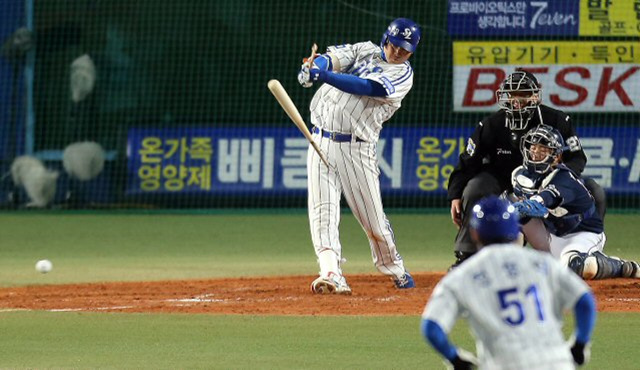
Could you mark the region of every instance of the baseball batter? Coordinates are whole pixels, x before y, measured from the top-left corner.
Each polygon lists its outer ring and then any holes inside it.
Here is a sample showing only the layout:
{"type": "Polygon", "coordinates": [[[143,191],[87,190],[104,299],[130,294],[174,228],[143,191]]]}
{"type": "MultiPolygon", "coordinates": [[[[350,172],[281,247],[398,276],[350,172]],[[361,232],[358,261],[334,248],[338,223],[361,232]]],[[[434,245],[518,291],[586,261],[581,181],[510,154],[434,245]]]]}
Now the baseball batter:
{"type": "Polygon", "coordinates": [[[339,238],[340,202],[343,193],[349,206],[368,237],[374,264],[379,271],[391,277],[398,288],[411,288],[415,286],[413,279],[406,270],[401,257],[397,250],[392,229],[383,209],[379,180],[380,173],[376,153],[376,146],[382,126],[400,108],[402,100],[411,89],[413,82],[413,71],[408,60],[415,51],[421,36],[420,28],[413,20],[399,17],[390,24],[379,45],[368,42],[327,47],[327,53],[316,57],[312,65],[305,61],[298,75],[299,84],[309,88],[315,83],[323,83],[313,97],[310,108],[313,138],[327,156],[331,166],[325,165],[313,148],[309,147],[307,161],[308,183],[308,208],[312,241],[319,263],[320,275],[311,285],[312,292],[320,294],[350,294],[351,290],[342,273],[342,249],[339,238]]]}
{"type": "Polygon", "coordinates": [[[432,346],[437,350],[457,369],[470,369],[477,359],[449,343],[448,334],[459,317],[466,317],[476,338],[477,354],[481,369],[575,369],[575,364],[584,364],[588,358],[590,340],[596,316],[594,298],[588,286],[577,276],[546,253],[521,248],[515,242],[519,229],[517,213],[512,205],[506,200],[492,196],[483,199],[473,207],[470,223],[472,237],[482,249],[463,264],[445,276],[435,288],[422,316],[422,326],[423,334],[432,346]],[[563,310],[574,308],[576,325],[574,343],[566,343],[562,331],[563,310]]]}

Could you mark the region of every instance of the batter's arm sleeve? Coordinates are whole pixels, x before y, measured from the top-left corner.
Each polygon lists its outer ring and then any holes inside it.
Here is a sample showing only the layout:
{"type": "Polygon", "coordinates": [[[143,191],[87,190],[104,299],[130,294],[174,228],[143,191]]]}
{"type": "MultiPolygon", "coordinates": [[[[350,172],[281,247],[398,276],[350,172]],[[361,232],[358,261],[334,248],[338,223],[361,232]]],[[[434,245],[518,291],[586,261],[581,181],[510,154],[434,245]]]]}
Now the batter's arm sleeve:
{"type": "Polygon", "coordinates": [[[466,184],[477,174],[482,170],[482,159],[484,155],[485,148],[482,142],[482,136],[484,129],[484,123],[480,121],[471,136],[468,140],[466,150],[460,154],[458,164],[452,172],[449,178],[448,185],[448,200],[461,199],[466,184]]]}
{"type": "Polygon", "coordinates": [[[436,322],[428,319],[423,319],[421,325],[421,330],[423,335],[428,342],[435,349],[444,357],[451,362],[456,356],[457,352],[455,347],[449,340],[448,336],[436,322]]]}
{"type": "Polygon", "coordinates": [[[576,342],[580,343],[584,345],[590,342],[593,329],[595,325],[596,317],[596,313],[595,300],[593,294],[590,292],[585,292],[577,302],[574,308],[576,330],[575,332],[576,342]]]}
{"type": "Polygon", "coordinates": [[[354,75],[329,72],[320,70],[318,73],[318,80],[329,84],[343,91],[351,94],[368,96],[379,97],[387,96],[387,92],[383,86],[379,83],[369,79],[364,79],[354,75]]]}
{"type": "Polygon", "coordinates": [[[586,155],[583,150],[581,143],[572,125],[571,118],[566,114],[562,120],[558,124],[559,130],[568,148],[563,154],[562,159],[564,164],[579,175],[582,173],[586,165],[587,159],[586,155]]]}

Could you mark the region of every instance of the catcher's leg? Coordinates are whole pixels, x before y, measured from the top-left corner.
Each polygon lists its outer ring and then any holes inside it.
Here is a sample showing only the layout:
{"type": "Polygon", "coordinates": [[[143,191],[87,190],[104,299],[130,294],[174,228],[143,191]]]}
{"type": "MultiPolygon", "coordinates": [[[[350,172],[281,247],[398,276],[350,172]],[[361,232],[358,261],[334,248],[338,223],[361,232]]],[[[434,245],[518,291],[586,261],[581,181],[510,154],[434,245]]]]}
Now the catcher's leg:
{"type": "Polygon", "coordinates": [[[561,237],[553,236],[551,244],[552,252],[560,251],[560,260],[575,272],[586,280],[597,279],[602,279],[622,277],[624,261],[616,257],[608,256],[602,252],[606,241],[606,237],[604,233],[599,234],[588,232],[578,232],[561,237]]]}
{"type": "Polygon", "coordinates": [[[590,254],[583,253],[573,250],[563,254],[562,261],[570,268],[585,280],[614,278],[623,277],[624,267],[625,262],[616,257],[608,256],[598,250],[590,254]]]}

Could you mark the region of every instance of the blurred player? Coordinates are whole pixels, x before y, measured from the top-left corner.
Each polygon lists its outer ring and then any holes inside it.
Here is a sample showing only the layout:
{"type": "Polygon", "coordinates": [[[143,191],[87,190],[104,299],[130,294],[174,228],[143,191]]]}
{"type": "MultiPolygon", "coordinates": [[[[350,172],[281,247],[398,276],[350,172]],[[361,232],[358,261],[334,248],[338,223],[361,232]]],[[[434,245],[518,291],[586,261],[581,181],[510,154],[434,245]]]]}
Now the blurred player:
{"type": "Polygon", "coordinates": [[[345,196],[346,201],[368,237],[374,264],[380,272],[391,277],[398,288],[411,288],[415,286],[413,278],[406,270],[401,257],[397,250],[391,226],[383,210],[379,180],[380,171],[376,154],[376,147],[383,124],[400,108],[401,102],[413,85],[413,71],[408,60],[415,51],[421,36],[420,28],[413,20],[400,18],[393,21],[386,30],[379,45],[369,42],[332,46],[327,49],[327,53],[316,57],[312,66],[304,62],[297,78],[302,86],[309,87],[316,83],[323,83],[313,97],[310,108],[314,139],[326,154],[331,166],[327,167],[310,145],[307,160],[308,184],[308,208],[312,241],[319,262],[320,276],[311,283],[313,293],[351,294],[351,290],[342,273],[342,249],[339,238],[340,206],[341,195],[345,196]]]}
{"type": "Polygon", "coordinates": [[[514,204],[521,214],[524,234],[528,242],[536,249],[549,252],[555,257],[585,279],[599,279],[620,277],[633,278],[640,278],[640,267],[636,261],[627,261],[605,255],[603,251],[606,240],[602,219],[595,209],[594,199],[581,180],[575,173],[561,162],[565,146],[561,134],[551,126],[541,125],[527,133],[523,138],[521,149],[524,157],[523,166],[518,167],[512,174],[512,182],[514,193],[521,201],[514,204]]]}
{"type": "Polygon", "coordinates": [[[469,369],[476,361],[474,357],[450,343],[447,335],[459,317],[463,316],[467,318],[475,336],[480,369],[574,369],[574,362],[583,365],[589,358],[589,344],[596,317],[594,298],[588,286],[574,274],[547,254],[519,247],[515,242],[519,230],[518,217],[513,206],[506,200],[491,196],[481,200],[474,208],[470,220],[472,237],[480,249],[477,254],[445,276],[435,288],[422,316],[421,331],[430,344],[456,369],[469,369]],[[562,331],[562,311],[573,307],[576,322],[575,339],[572,344],[565,342],[562,331]]]}
{"type": "MultiPolygon", "coordinates": [[[[541,104],[541,88],[536,78],[530,72],[518,71],[507,76],[496,93],[500,110],[482,120],[468,140],[466,151],[460,155],[459,162],[449,179],[448,198],[451,202],[451,216],[454,223],[459,229],[455,241],[455,252],[456,260],[452,268],[458,265],[475,252],[475,247],[470,237],[468,228],[469,208],[483,197],[492,194],[498,195],[511,188],[511,174],[514,169],[522,164],[522,155],[519,147],[521,139],[526,132],[542,124],[549,125],[559,130],[570,149],[565,156],[565,164],[578,175],[584,170],[586,158],[568,115],[562,112],[541,104]]],[[[596,206],[600,215],[604,216],[606,200],[604,190],[594,181],[590,179],[584,183],[596,198],[596,206]]]]}

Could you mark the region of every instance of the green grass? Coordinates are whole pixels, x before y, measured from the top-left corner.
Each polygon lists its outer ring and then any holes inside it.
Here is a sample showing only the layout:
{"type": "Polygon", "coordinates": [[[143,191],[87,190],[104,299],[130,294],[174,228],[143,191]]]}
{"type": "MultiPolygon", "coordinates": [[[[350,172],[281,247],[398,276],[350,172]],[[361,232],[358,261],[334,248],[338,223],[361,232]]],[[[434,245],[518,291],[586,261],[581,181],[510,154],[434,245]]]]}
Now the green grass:
{"type": "MultiPolygon", "coordinates": [[[[435,369],[444,368],[441,359],[424,341],[419,332],[419,315],[412,317],[273,317],[247,316],[118,314],[27,312],[0,313],[4,333],[0,338],[0,368],[134,368],[167,369],[185,368],[248,369],[435,369]]],[[[633,324],[638,322],[637,314],[599,314],[593,347],[592,362],[584,369],[637,369],[636,349],[638,336],[633,324]]],[[[450,336],[455,343],[467,349],[474,349],[466,322],[459,322],[450,336]]]]}
{"type": "MultiPolygon", "coordinates": [[[[0,312],[0,368],[327,368],[363,369],[418,368],[443,368],[440,358],[425,344],[418,331],[419,312],[413,317],[278,317],[154,314],[18,312],[0,312]]],[[[254,214],[248,213],[188,215],[184,214],[19,214],[0,214],[0,286],[103,281],[185,279],[229,276],[315,274],[317,267],[310,241],[306,215],[301,213],[254,214]],[[45,275],[35,272],[34,263],[43,257],[53,261],[54,271],[45,275]]],[[[451,245],[456,231],[446,214],[390,214],[399,249],[411,271],[444,270],[453,260],[451,245]]],[[[591,369],[637,369],[636,348],[639,339],[640,315],[600,313],[596,328],[591,369]]],[[[636,238],[640,215],[609,214],[607,218],[607,252],[628,258],[640,259],[636,238]]],[[[368,244],[361,229],[350,214],[344,214],[341,230],[343,249],[348,262],[344,267],[347,273],[374,273],[368,244]]],[[[474,347],[465,323],[458,323],[452,334],[453,341],[469,349],[474,347]]]]}
{"type": "MultiPolygon", "coordinates": [[[[4,214],[0,216],[0,233],[3,237],[0,253],[0,286],[87,281],[184,279],[229,276],[300,274],[316,274],[317,266],[310,239],[306,214],[253,215],[249,214],[214,215],[103,215],[97,214],[16,216],[4,214]],[[53,262],[54,271],[46,275],[37,274],[34,269],[35,261],[46,258],[53,262]]],[[[444,270],[453,260],[452,245],[455,229],[446,215],[413,215],[399,214],[390,216],[397,239],[398,247],[409,269],[415,271],[444,270]]],[[[348,261],[344,268],[347,273],[375,272],[371,259],[368,243],[362,230],[351,215],[347,214],[343,219],[341,233],[344,255],[348,261]]]]}

